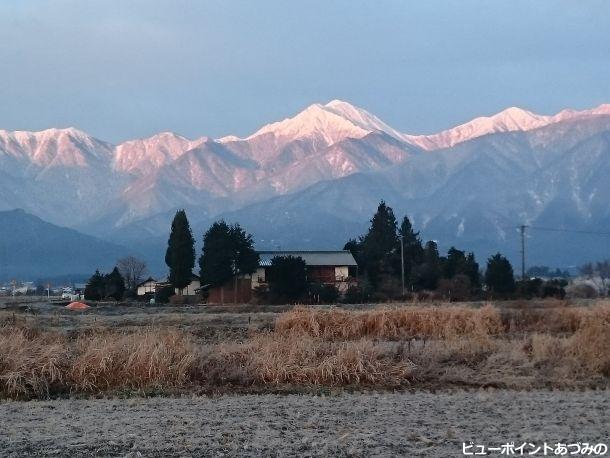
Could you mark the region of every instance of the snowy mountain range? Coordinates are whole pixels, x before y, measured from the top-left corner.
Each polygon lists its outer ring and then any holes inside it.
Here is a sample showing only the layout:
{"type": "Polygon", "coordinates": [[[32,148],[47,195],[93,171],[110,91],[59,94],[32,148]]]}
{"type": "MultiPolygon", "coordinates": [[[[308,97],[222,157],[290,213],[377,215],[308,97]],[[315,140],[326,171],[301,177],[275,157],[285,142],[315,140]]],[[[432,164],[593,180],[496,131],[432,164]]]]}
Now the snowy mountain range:
{"type": "MultiPolygon", "coordinates": [[[[444,247],[455,243],[485,256],[500,248],[513,257],[514,227],[519,223],[563,229],[596,230],[609,228],[610,216],[610,104],[584,111],[564,110],[551,117],[512,107],[490,117],[482,117],[433,135],[415,135],[399,132],[369,112],[343,101],[334,100],[326,104],[313,104],[294,116],[265,126],[246,138],[235,137],[187,139],[170,131],[113,145],[73,128],[32,132],[0,130],[0,210],[20,208],[47,221],[121,243],[138,244],[145,252],[163,243],[174,210],[186,207],[197,231],[201,231],[213,219],[221,217],[241,222],[256,235],[260,247],[335,247],[363,231],[378,201],[383,197],[401,213],[409,213],[426,238],[437,238],[444,247]]],[[[559,256],[552,243],[565,244],[566,232],[548,236],[532,250],[533,260],[554,265],[579,262],[600,255],[598,239],[577,240],[575,249],[559,256]]]]}

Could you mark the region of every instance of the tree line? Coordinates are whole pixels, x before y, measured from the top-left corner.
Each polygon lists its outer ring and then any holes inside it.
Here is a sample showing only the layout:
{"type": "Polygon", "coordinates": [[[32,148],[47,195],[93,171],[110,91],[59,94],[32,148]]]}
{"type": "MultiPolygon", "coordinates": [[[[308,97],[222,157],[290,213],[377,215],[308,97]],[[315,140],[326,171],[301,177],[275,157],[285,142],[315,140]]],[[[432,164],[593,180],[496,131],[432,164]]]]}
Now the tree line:
{"type": "MultiPolygon", "coordinates": [[[[203,293],[214,287],[233,287],[236,291],[238,278],[254,274],[259,265],[259,255],[255,249],[253,237],[238,224],[229,224],[222,220],[213,223],[203,235],[202,253],[198,259],[200,281],[204,289],[203,293]]],[[[276,256],[271,261],[268,271],[267,286],[259,288],[255,291],[256,298],[263,302],[275,303],[318,300],[334,301],[338,295],[336,288],[309,282],[307,278],[306,265],[302,258],[291,256],[276,256]]],[[[195,261],[194,238],[185,211],[179,209],[173,220],[165,258],[170,273],[169,279],[173,287],[180,291],[191,283],[195,261]]]]}
{"type": "Polygon", "coordinates": [[[442,256],[435,240],[423,242],[419,232],[415,230],[408,216],[404,216],[399,224],[392,208],[382,201],[371,220],[368,230],[363,236],[349,240],[343,248],[350,251],[356,260],[360,269],[360,284],[347,293],[363,300],[380,301],[411,296],[426,297],[426,293],[448,300],[466,300],[485,297],[492,298],[564,296],[563,287],[568,283],[564,280],[553,280],[546,282],[539,280],[516,281],[511,262],[499,252],[487,258],[484,272],[480,267],[473,253],[450,247],[446,255],[442,256]]]}
{"type": "MultiPolygon", "coordinates": [[[[348,240],[344,248],[352,253],[358,265],[358,271],[343,298],[346,302],[381,301],[393,299],[406,299],[415,295],[422,298],[430,295],[449,300],[467,300],[479,298],[542,297],[550,296],[563,297],[566,281],[561,279],[545,281],[539,279],[516,281],[511,262],[500,253],[489,256],[483,271],[473,253],[452,247],[442,256],[435,240],[423,241],[407,216],[403,217],[399,224],[392,208],[382,201],[371,219],[367,232],[359,237],[348,240]]],[[[176,292],[179,296],[191,282],[197,260],[201,285],[206,288],[237,286],[237,278],[254,274],[259,264],[259,256],[255,249],[253,237],[238,224],[229,224],[224,221],[214,222],[203,235],[203,247],[200,256],[196,258],[195,241],[185,210],[177,210],[172,222],[164,261],[169,268],[168,285],[159,298],[165,300],[176,292]]],[[[311,283],[307,277],[307,267],[302,258],[291,256],[278,256],[272,259],[265,285],[255,291],[258,300],[269,302],[333,302],[339,300],[340,295],[334,285],[311,283]]],[[[146,271],[146,264],[133,257],[121,259],[110,274],[95,273],[88,282],[85,295],[87,299],[122,298],[134,295],[139,282],[146,271]]],[[[583,271],[592,277],[598,273],[605,285],[610,272],[608,263],[584,266],[583,271]]]]}

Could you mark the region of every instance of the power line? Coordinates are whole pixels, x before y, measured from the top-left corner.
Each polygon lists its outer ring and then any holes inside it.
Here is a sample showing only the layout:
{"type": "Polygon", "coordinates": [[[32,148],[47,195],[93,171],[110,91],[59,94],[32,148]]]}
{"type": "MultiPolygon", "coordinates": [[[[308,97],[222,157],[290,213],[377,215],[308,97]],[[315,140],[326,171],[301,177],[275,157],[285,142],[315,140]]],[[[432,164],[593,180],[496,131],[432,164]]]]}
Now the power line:
{"type": "Polygon", "coordinates": [[[610,232],[584,230],[572,229],[558,228],[535,226],[531,226],[522,224],[516,227],[520,231],[521,247],[520,253],[521,255],[521,273],[522,281],[525,281],[525,248],[526,228],[535,230],[553,232],[574,233],[591,235],[610,236],[610,232]]]}
{"type": "Polygon", "coordinates": [[[530,229],[544,231],[556,232],[575,233],[606,236],[610,236],[610,232],[593,231],[587,230],[566,229],[564,228],[554,228],[534,226],[528,226],[530,229]]]}

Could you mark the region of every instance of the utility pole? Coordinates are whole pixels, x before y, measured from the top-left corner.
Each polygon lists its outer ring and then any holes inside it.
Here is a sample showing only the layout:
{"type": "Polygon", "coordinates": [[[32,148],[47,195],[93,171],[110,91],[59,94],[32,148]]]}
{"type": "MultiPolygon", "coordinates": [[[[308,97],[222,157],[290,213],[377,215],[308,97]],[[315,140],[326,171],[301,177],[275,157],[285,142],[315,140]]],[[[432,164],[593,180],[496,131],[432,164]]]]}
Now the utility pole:
{"type": "Polygon", "coordinates": [[[405,278],[404,257],[404,239],[403,235],[400,236],[401,254],[401,270],[402,290],[402,295],[404,298],[405,294],[405,278]]]}
{"type": "Polygon", "coordinates": [[[521,225],[519,226],[521,237],[521,266],[522,276],[521,274],[522,281],[525,281],[525,230],[527,226],[525,225],[521,225]]]}

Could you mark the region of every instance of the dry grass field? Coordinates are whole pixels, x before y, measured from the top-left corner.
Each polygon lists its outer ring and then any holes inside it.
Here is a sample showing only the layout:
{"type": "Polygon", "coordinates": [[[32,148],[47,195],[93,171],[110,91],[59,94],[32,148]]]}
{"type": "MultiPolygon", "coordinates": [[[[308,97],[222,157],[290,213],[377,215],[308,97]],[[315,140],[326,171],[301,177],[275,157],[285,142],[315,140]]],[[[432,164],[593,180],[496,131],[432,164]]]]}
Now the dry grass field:
{"type": "Polygon", "coordinates": [[[521,389],[550,388],[607,388],[610,375],[610,303],[601,301],[581,306],[551,301],[547,303],[401,305],[383,306],[294,308],[250,306],[198,307],[176,307],[98,306],[83,312],[71,312],[57,306],[5,306],[0,312],[0,398],[23,399],[76,396],[208,393],[323,392],[333,389],[355,390],[384,389],[502,388],[521,389]]]}

